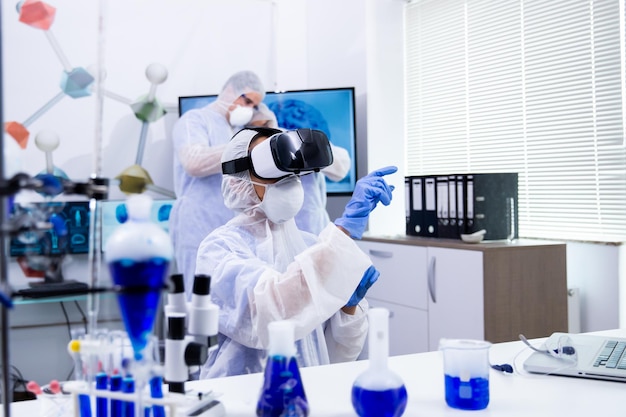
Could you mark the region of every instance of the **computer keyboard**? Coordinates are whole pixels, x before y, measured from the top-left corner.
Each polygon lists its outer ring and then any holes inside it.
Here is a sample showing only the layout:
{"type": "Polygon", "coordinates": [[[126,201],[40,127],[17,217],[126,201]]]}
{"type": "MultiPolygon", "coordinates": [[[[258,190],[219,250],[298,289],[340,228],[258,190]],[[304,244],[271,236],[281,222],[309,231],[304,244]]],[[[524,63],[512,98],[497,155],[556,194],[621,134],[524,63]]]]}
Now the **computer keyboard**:
{"type": "Polygon", "coordinates": [[[626,356],[624,352],[626,348],[626,342],[620,342],[608,340],[594,362],[594,367],[601,367],[622,369],[626,369],[626,356]]]}
{"type": "Polygon", "coordinates": [[[45,283],[31,284],[31,287],[18,290],[14,293],[16,295],[28,298],[40,298],[73,295],[85,294],[89,292],[89,287],[86,283],[75,281],[63,281],[65,282],[51,283],[45,283]]]}

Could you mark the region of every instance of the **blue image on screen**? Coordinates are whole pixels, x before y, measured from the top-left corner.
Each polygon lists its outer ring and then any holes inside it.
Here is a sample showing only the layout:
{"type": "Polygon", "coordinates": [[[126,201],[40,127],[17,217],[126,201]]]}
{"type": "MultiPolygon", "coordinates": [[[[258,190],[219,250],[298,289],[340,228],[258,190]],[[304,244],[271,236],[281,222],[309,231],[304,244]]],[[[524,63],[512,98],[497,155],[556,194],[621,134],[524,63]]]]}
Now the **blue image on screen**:
{"type": "Polygon", "coordinates": [[[18,237],[11,238],[9,246],[11,256],[80,254],[89,253],[89,228],[90,218],[89,201],[69,201],[67,202],[41,202],[21,204],[15,203],[11,216],[22,216],[22,222],[27,220],[48,223],[52,226],[42,231],[23,233],[18,237]]]}
{"type": "MultiPolygon", "coordinates": [[[[354,95],[354,87],[342,88],[290,91],[284,92],[267,92],[264,102],[275,114],[280,128],[287,129],[308,128],[321,130],[326,134],[333,145],[343,148],[347,151],[351,160],[350,169],[347,175],[341,180],[336,182],[326,178],[327,193],[337,195],[348,195],[353,192],[356,181],[357,170],[356,159],[356,129],[354,95]]],[[[218,95],[206,95],[204,96],[193,96],[179,97],[179,112],[180,116],[190,109],[203,107],[215,100],[218,95]]]]}

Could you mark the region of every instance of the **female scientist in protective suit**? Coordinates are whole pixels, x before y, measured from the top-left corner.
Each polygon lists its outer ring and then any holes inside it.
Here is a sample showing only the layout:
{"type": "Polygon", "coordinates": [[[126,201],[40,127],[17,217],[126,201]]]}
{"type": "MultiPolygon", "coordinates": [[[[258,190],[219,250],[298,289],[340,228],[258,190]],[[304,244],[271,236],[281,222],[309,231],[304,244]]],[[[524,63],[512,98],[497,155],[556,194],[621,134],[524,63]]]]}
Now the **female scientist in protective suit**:
{"type": "Polygon", "coordinates": [[[363,298],[367,290],[376,280],[379,274],[370,261],[350,237],[360,238],[365,228],[369,214],[379,201],[386,205],[390,204],[393,187],[384,182],[383,176],[395,172],[398,168],[390,167],[375,171],[357,182],[356,189],[341,218],[329,224],[318,236],[297,229],[294,218],[303,203],[303,192],[299,175],[319,169],[332,163],[332,152],[327,138],[322,132],[309,129],[285,132],[267,128],[241,129],[228,144],[222,156],[222,189],[225,205],[239,214],[208,235],[200,245],[196,265],[196,274],[206,274],[212,277],[211,298],[220,308],[218,347],[210,352],[200,377],[205,378],[257,372],[262,371],[268,345],[268,323],[288,319],[294,322],[297,355],[300,366],[307,366],[354,360],[361,352],[367,333],[367,303],[363,298]]]}

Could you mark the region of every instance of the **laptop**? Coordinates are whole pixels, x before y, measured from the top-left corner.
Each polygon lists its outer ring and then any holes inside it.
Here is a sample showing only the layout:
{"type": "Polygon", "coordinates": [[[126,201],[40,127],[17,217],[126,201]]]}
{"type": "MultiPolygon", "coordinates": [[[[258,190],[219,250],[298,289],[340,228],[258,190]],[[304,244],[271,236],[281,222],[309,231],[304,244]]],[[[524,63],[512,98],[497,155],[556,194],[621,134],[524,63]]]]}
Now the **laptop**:
{"type": "Polygon", "coordinates": [[[542,352],[534,352],[524,361],[523,368],[528,372],[542,374],[556,375],[615,381],[626,382],[626,338],[596,335],[561,333],[553,333],[542,346],[535,347],[542,352]],[[574,347],[574,354],[563,353],[570,347],[574,347]]]}

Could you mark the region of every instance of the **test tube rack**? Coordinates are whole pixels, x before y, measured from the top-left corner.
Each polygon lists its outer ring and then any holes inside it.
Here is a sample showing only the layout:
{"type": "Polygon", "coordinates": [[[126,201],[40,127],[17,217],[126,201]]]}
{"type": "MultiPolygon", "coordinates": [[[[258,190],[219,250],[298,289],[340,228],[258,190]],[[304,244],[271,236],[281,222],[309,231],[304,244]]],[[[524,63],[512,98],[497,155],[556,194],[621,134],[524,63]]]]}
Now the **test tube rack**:
{"type": "Polygon", "coordinates": [[[182,394],[169,392],[164,394],[164,398],[153,398],[146,393],[142,392],[129,393],[115,392],[104,390],[96,390],[94,386],[90,386],[86,381],[69,381],[63,384],[63,391],[69,393],[72,397],[74,417],[80,417],[79,395],[85,395],[89,396],[93,407],[97,398],[105,398],[111,400],[118,400],[135,403],[141,401],[142,405],[148,407],[156,405],[165,407],[168,411],[167,416],[186,417],[220,417],[225,416],[226,412],[223,404],[217,400],[217,394],[212,392],[199,394],[195,393],[182,394]]]}

